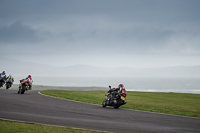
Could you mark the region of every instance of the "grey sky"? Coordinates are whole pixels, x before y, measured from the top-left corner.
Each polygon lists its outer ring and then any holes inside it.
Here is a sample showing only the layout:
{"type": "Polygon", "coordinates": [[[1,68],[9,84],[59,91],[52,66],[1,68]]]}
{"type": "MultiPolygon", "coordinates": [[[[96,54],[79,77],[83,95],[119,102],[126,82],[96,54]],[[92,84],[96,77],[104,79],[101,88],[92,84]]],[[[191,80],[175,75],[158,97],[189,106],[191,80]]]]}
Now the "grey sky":
{"type": "Polygon", "coordinates": [[[83,64],[97,66],[110,66],[147,67],[173,66],[188,65],[200,65],[200,1],[198,0],[109,0],[23,0],[0,0],[0,58],[11,58],[17,60],[25,60],[29,62],[48,64],[58,66],[65,66],[77,64],[83,64]]]}

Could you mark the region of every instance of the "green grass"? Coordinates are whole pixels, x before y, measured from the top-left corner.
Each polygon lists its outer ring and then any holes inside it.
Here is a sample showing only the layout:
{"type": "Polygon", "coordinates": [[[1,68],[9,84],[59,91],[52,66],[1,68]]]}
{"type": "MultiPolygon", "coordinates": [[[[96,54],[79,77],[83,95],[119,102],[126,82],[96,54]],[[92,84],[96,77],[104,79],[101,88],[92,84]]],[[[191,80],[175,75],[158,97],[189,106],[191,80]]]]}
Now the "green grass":
{"type": "Polygon", "coordinates": [[[45,125],[29,124],[16,122],[0,120],[0,133],[100,133],[100,132],[88,130],[78,129],[76,129],[68,127],[60,127],[45,125]]]}
{"type": "MultiPolygon", "coordinates": [[[[136,92],[128,91],[127,94],[127,101],[126,99],[127,104],[120,107],[123,108],[146,111],[162,113],[178,115],[196,117],[200,117],[200,95],[198,94],[177,93],[166,93],[146,92],[136,92]]],[[[52,96],[61,98],[74,100],[79,101],[101,105],[103,101],[105,98],[106,91],[76,91],[56,90],[43,90],[45,91],[41,91],[41,93],[52,96]]]]}

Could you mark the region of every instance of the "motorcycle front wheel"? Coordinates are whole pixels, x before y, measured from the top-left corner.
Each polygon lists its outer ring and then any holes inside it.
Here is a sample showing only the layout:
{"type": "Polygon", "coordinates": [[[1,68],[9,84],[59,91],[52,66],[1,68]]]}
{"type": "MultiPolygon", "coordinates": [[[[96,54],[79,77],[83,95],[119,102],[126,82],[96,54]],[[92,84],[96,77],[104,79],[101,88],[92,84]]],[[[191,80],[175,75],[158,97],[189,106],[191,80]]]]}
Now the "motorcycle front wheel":
{"type": "Polygon", "coordinates": [[[22,86],[21,93],[21,94],[25,94],[24,93],[26,89],[25,86],[22,86]]]}
{"type": "Polygon", "coordinates": [[[6,86],[6,89],[9,89],[11,85],[10,84],[9,82],[6,86]]]}

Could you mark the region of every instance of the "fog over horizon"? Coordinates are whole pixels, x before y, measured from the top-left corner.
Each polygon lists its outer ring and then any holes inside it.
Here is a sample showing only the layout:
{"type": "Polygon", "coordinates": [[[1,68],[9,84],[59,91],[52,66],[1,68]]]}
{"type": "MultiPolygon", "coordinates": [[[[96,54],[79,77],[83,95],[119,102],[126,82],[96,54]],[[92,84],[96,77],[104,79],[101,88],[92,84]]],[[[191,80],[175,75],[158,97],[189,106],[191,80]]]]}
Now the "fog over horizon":
{"type": "Polygon", "coordinates": [[[0,0],[0,61],[1,59],[0,71],[5,70],[7,66],[12,65],[12,72],[20,70],[18,68],[28,67],[27,63],[9,63],[20,61],[38,64],[36,68],[43,70],[40,64],[58,67],[64,67],[78,65],[85,65],[104,68],[148,68],[173,67],[182,66],[200,66],[200,7],[200,0],[153,0],[149,1],[145,0],[103,0],[99,1],[89,0],[37,0],[20,0],[16,1],[10,0],[0,0]]]}

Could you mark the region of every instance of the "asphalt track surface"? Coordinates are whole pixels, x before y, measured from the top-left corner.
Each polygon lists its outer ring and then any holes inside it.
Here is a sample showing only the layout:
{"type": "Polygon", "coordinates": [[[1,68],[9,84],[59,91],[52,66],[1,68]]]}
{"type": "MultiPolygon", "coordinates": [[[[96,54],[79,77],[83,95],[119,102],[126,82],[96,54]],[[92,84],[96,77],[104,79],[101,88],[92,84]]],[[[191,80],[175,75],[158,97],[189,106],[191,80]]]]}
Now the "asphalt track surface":
{"type": "Polygon", "coordinates": [[[17,94],[17,90],[7,90],[0,88],[0,119],[6,119],[22,121],[30,123],[36,123],[53,125],[71,127],[88,129],[93,130],[107,131],[111,132],[128,133],[132,133],[136,132],[138,133],[142,132],[165,133],[194,133],[192,132],[200,133],[200,119],[198,118],[186,117],[171,115],[160,114],[140,111],[130,110],[119,108],[120,109],[115,109],[108,107],[104,108],[98,105],[96,105],[66,100],[54,98],[42,95],[38,93],[38,90],[33,90],[25,92],[25,94],[17,94]]]}

